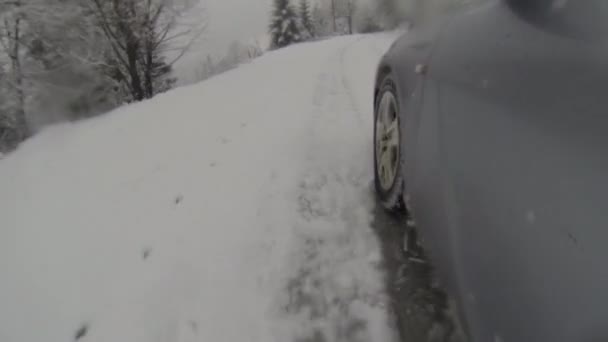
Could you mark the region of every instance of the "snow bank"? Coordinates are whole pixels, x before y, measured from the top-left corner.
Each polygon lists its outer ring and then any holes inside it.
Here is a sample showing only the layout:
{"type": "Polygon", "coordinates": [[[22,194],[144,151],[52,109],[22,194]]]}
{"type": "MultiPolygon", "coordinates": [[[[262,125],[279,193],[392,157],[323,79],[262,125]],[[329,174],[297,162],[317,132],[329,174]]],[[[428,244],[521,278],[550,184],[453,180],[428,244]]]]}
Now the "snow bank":
{"type": "Polygon", "coordinates": [[[245,66],[195,86],[186,87],[85,122],[55,126],[43,132],[0,161],[0,204],[2,220],[0,233],[0,342],[53,341],[276,341],[311,340],[322,335],[326,341],[389,341],[392,337],[379,265],[379,245],[369,226],[372,205],[367,185],[371,177],[371,88],[375,64],[393,37],[380,35],[351,37],[300,45],[269,54],[245,66]]]}

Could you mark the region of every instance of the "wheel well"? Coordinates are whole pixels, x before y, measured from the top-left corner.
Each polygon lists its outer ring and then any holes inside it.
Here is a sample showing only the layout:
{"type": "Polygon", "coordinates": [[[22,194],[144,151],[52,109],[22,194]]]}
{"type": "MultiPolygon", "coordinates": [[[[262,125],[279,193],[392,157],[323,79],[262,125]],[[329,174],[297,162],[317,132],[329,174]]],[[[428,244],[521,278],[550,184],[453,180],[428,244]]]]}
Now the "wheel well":
{"type": "Polygon", "coordinates": [[[377,99],[381,84],[380,83],[385,77],[391,73],[391,69],[390,66],[386,65],[382,65],[378,70],[378,71],[375,82],[374,89],[374,107],[375,109],[377,99]]]}

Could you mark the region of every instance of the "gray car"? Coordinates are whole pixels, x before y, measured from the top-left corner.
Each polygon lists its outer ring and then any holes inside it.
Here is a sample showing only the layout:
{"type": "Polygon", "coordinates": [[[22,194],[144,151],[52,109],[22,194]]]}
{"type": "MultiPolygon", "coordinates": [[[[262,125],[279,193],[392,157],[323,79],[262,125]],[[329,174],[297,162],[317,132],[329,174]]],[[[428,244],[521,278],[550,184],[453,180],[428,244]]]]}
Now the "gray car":
{"type": "Polygon", "coordinates": [[[608,0],[494,0],[465,13],[452,15],[431,25],[408,32],[392,46],[379,65],[375,90],[375,184],[380,201],[389,209],[405,209],[415,222],[440,279],[455,299],[464,327],[471,340],[513,342],[608,341],[608,0]]]}

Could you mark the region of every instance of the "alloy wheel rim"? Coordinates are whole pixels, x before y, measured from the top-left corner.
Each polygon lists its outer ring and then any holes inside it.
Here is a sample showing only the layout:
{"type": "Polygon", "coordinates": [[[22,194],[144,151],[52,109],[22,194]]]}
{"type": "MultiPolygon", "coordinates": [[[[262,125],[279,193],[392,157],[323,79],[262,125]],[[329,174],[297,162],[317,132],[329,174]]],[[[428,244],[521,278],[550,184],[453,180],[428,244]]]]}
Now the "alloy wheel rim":
{"type": "Polygon", "coordinates": [[[383,94],[380,102],[376,118],[376,139],[375,143],[376,149],[376,168],[381,187],[386,191],[390,190],[394,183],[397,175],[400,150],[400,146],[399,120],[397,110],[396,100],[394,96],[390,91],[383,94]]]}

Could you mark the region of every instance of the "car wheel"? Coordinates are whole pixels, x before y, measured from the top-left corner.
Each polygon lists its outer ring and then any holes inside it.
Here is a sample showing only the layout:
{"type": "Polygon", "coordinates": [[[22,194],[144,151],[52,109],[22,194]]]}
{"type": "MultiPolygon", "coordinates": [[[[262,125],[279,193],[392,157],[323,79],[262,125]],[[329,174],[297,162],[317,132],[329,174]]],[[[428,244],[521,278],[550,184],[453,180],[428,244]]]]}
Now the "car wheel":
{"type": "Polygon", "coordinates": [[[399,106],[398,98],[395,84],[389,75],[383,80],[375,100],[374,123],[374,169],[375,187],[379,198],[384,207],[390,210],[402,210],[404,207],[403,199],[404,183],[402,172],[402,153],[401,144],[402,134],[400,125],[399,106]]]}

